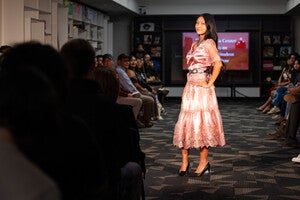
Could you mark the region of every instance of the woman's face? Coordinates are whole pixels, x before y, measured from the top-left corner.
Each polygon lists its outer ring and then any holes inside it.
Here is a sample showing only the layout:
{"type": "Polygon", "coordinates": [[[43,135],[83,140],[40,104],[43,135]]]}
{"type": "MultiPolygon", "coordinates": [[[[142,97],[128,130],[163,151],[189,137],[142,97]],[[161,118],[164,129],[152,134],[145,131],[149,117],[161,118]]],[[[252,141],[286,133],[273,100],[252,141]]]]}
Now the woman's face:
{"type": "Polygon", "coordinates": [[[134,57],[132,57],[129,62],[131,62],[128,64],[132,67],[136,67],[137,63],[136,58],[134,57]]]}
{"type": "Polygon", "coordinates": [[[290,59],[287,60],[287,64],[289,65],[293,65],[295,62],[296,57],[293,55],[292,56],[291,54],[290,59]]]}
{"type": "Polygon", "coordinates": [[[300,64],[297,59],[296,61],[295,59],[294,68],[295,70],[299,70],[300,68],[300,64]]]}
{"type": "Polygon", "coordinates": [[[142,59],[138,59],[136,60],[137,62],[137,66],[138,68],[142,68],[144,63],[142,59]]]}
{"type": "Polygon", "coordinates": [[[196,33],[199,35],[204,35],[206,33],[207,29],[207,27],[204,19],[201,15],[197,20],[195,26],[196,33]]]}

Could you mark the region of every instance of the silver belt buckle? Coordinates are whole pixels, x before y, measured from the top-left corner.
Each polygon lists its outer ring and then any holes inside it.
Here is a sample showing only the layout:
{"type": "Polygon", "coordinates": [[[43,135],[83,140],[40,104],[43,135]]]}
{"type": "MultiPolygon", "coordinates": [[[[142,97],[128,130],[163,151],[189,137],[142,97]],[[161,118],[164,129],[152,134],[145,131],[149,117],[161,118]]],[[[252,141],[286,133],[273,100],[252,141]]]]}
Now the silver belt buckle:
{"type": "Polygon", "coordinates": [[[204,73],[204,70],[198,69],[193,69],[189,71],[190,74],[203,73],[204,73]]]}

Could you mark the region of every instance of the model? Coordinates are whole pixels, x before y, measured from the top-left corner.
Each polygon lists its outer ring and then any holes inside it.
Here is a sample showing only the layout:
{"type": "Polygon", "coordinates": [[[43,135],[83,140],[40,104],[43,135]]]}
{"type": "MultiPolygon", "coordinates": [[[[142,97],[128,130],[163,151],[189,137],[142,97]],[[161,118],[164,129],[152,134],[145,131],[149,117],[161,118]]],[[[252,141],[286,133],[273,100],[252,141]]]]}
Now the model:
{"type": "Polygon", "coordinates": [[[206,172],[210,172],[210,164],[208,160],[208,153],[209,147],[221,146],[225,145],[224,131],[223,130],[222,121],[215,92],[214,83],[218,76],[222,67],[222,62],[216,45],[218,40],[215,21],[212,15],[208,14],[203,14],[198,17],[195,25],[195,29],[199,39],[191,44],[191,48],[186,57],[188,68],[187,81],[182,96],[181,108],[174,131],[173,144],[181,148],[182,156],[182,164],[178,175],[183,176],[188,174],[190,165],[188,158],[190,148],[200,148],[200,156],[199,163],[194,175],[201,177],[206,172]]]}

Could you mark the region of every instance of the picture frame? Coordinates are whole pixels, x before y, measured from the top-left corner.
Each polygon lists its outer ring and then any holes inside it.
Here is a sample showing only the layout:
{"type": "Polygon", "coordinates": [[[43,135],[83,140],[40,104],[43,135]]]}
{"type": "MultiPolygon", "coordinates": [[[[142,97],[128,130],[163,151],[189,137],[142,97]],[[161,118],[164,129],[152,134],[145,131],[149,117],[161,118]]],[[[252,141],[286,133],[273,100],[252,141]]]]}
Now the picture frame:
{"type": "Polygon", "coordinates": [[[270,35],[264,35],[263,39],[264,37],[264,44],[271,44],[271,39],[270,35]]]}
{"type": "Polygon", "coordinates": [[[291,42],[291,37],[288,35],[284,35],[283,38],[283,40],[282,44],[290,44],[291,42]]]}
{"type": "Polygon", "coordinates": [[[141,23],[140,26],[140,31],[144,31],[145,32],[150,31],[154,31],[155,29],[155,24],[151,22],[144,22],[146,23],[141,23]]]}
{"type": "Polygon", "coordinates": [[[280,57],[288,57],[288,56],[291,52],[291,46],[281,46],[280,49],[280,57]]]}
{"type": "Polygon", "coordinates": [[[267,46],[263,48],[263,57],[273,57],[274,55],[274,47],[270,46],[267,46]]]}
{"type": "Polygon", "coordinates": [[[281,36],[279,35],[274,35],[272,36],[273,42],[273,44],[277,45],[276,44],[280,45],[281,43],[281,36]]]}
{"type": "Polygon", "coordinates": [[[160,36],[155,36],[154,39],[153,44],[160,44],[160,38],[161,40],[160,36]]]}
{"type": "Polygon", "coordinates": [[[152,35],[147,34],[143,36],[145,37],[144,38],[143,43],[146,44],[152,44],[152,39],[153,39],[152,35]]]}

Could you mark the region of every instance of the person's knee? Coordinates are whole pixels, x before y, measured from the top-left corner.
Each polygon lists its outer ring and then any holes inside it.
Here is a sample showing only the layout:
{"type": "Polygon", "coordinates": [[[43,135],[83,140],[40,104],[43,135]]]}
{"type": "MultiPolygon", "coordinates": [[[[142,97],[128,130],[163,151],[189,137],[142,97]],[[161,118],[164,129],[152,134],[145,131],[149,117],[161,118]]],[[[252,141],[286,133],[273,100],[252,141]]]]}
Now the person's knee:
{"type": "Polygon", "coordinates": [[[137,107],[141,107],[143,103],[142,99],[137,99],[136,103],[137,107]]]}
{"type": "Polygon", "coordinates": [[[128,162],[122,169],[122,176],[125,178],[131,178],[140,177],[142,176],[142,172],[141,168],[138,163],[132,162],[128,162]]]}
{"type": "Polygon", "coordinates": [[[143,105],[148,104],[154,104],[154,99],[152,97],[148,96],[144,96],[142,99],[143,103],[143,105]]]}

